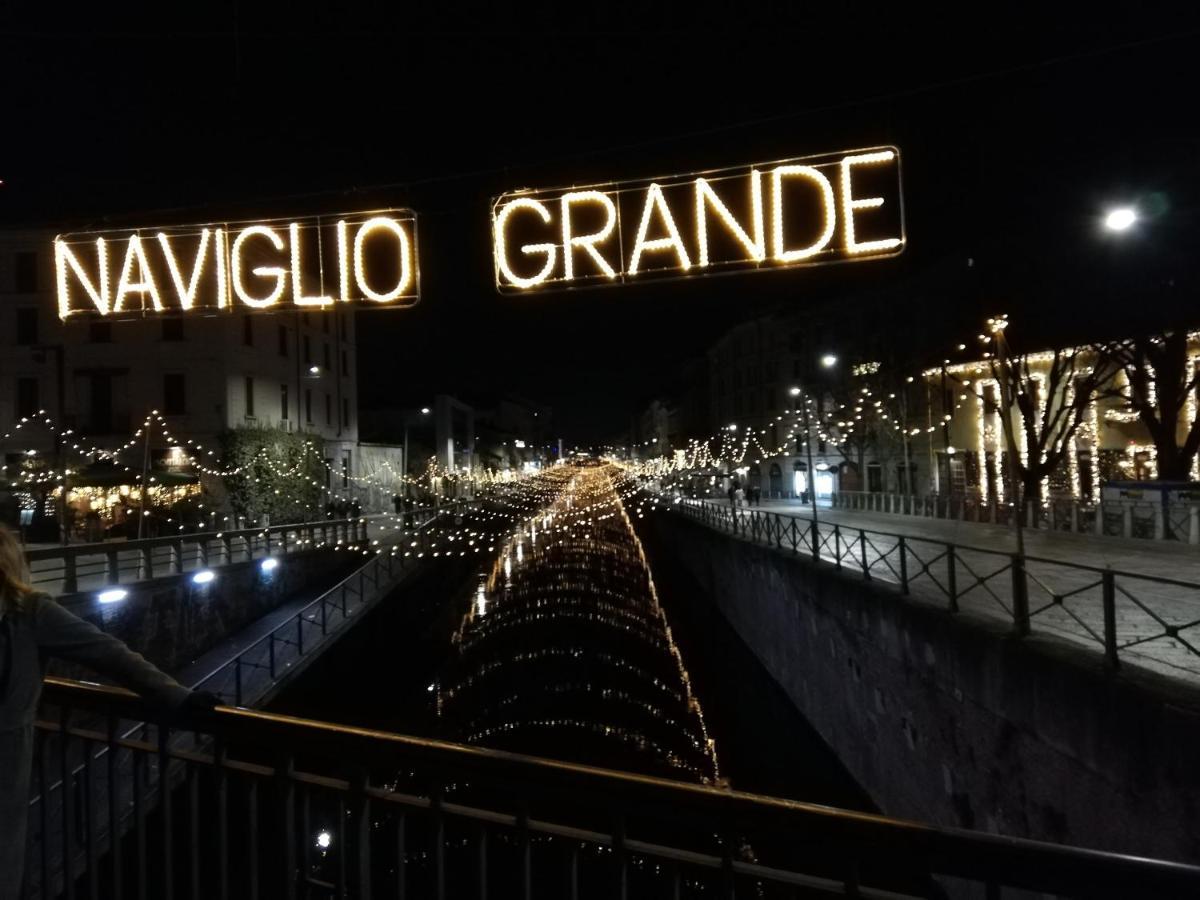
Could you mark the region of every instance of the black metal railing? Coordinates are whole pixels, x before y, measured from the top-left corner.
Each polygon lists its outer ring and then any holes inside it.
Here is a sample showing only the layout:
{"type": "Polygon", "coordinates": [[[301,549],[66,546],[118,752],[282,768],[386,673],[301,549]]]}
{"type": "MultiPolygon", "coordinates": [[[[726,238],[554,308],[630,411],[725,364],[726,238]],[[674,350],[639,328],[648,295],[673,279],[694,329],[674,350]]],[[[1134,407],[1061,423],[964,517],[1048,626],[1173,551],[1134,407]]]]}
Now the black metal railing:
{"type": "Polygon", "coordinates": [[[60,773],[76,782],[41,813],[42,848],[55,841],[71,864],[66,880],[35,853],[24,896],[190,898],[405,897],[664,897],[930,896],[948,885],[975,884],[997,899],[1009,888],[1068,896],[1200,896],[1200,867],[919,824],[873,815],[414,737],[231,708],[188,719],[164,715],[121,689],[50,679],[45,687],[37,783],[60,773]],[[132,760],[133,784],[114,776],[120,758],[132,760]],[[148,722],[137,738],[122,737],[130,720],[148,722]]]}
{"type": "Polygon", "coordinates": [[[430,546],[429,526],[439,519],[438,511],[424,510],[411,516],[411,525],[395,543],[386,543],[358,551],[367,554],[364,563],[326,591],[265,634],[248,644],[194,684],[193,688],[206,690],[237,707],[256,701],[302,663],[323,649],[330,636],[335,635],[355,616],[391,591],[400,577],[426,555],[430,546]]]}
{"type": "Polygon", "coordinates": [[[743,508],[702,500],[665,501],[665,506],[710,527],[759,543],[806,556],[869,580],[880,580],[896,584],[901,595],[915,594],[945,605],[952,612],[971,611],[1008,620],[1017,635],[1028,635],[1035,627],[1078,641],[1101,652],[1108,665],[1116,668],[1124,658],[1135,657],[1138,662],[1171,674],[1200,675],[1200,583],[1141,574],[891,532],[853,527],[789,514],[743,508]]]}
{"type": "Polygon", "coordinates": [[[357,517],[219,532],[187,533],[150,539],[96,543],[32,549],[27,552],[34,587],[59,595],[106,587],[268,556],[343,544],[353,544],[368,539],[370,519],[380,517],[357,517]]]}
{"type": "MultiPolygon", "coordinates": [[[[1181,502],[1170,503],[1164,519],[1162,503],[1124,499],[1093,502],[1061,497],[1050,497],[1026,504],[1023,523],[1030,528],[1113,537],[1153,539],[1195,544],[1200,544],[1200,504],[1181,502]]],[[[1013,503],[973,492],[918,495],[883,492],[839,491],[831,495],[832,508],[850,511],[872,512],[980,523],[1011,525],[1016,514],[1013,503]]]]}

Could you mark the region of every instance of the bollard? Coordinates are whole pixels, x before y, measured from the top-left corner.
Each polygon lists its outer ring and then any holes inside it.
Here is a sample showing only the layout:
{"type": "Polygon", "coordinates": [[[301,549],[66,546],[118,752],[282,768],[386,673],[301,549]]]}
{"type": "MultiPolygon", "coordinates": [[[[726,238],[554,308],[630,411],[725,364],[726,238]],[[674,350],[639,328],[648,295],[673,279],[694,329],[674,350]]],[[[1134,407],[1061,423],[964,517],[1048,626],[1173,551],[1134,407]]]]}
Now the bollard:
{"type": "Polygon", "coordinates": [[[1070,526],[1070,531],[1073,533],[1078,533],[1079,529],[1079,503],[1077,499],[1073,499],[1071,507],[1070,526]]]}
{"type": "Polygon", "coordinates": [[[1122,533],[1124,537],[1129,538],[1133,537],[1132,520],[1133,522],[1132,511],[1132,506],[1126,503],[1123,507],[1123,514],[1122,533]]]}
{"type": "Polygon", "coordinates": [[[899,551],[900,578],[901,582],[900,586],[901,590],[901,594],[907,596],[909,592],[906,551],[906,541],[904,536],[900,535],[898,539],[899,551]]]}
{"type": "Polygon", "coordinates": [[[1094,528],[1094,533],[1098,536],[1105,536],[1105,517],[1103,501],[1099,501],[1096,505],[1095,511],[1094,528]]]}
{"type": "Polygon", "coordinates": [[[1193,505],[1189,507],[1189,543],[1194,544],[1200,543],[1200,507],[1193,505]]]}
{"type": "Polygon", "coordinates": [[[106,584],[111,585],[119,584],[119,556],[117,550],[108,550],[105,555],[106,557],[106,584]]]}

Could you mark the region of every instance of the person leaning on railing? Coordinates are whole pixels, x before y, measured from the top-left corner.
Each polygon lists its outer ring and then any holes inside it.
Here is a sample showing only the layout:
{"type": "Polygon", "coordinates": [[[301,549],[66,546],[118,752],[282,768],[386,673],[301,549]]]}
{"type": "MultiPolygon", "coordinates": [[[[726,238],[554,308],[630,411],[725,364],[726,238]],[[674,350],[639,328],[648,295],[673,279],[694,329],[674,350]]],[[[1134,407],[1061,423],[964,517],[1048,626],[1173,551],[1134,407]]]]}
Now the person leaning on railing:
{"type": "Polygon", "coordinates": [[[207,692],[194,692],[176,682],[120,641],[66,610],[47,595],[29,587],[30,573],[20,542],[8,529],[0,525],[0,900],[15,900],[20,896],[33,750],[34,718],[40,697],[47,658],[54,657],[82,664],[144,696],[147,700],[165,710],[186,712],[210,709],[220,701],[207,692]]]}

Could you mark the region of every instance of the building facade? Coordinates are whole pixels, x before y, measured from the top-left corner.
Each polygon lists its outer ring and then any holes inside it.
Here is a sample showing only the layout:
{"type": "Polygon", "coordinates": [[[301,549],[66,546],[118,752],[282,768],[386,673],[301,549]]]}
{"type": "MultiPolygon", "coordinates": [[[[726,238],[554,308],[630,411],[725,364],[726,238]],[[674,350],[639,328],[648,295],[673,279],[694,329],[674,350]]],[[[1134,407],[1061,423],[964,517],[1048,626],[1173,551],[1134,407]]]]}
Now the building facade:
{"type": "MultiPolygon", "coordinates": [[[[358,411],[354,319],[352,310],[276,313],[234,313],[210,317],[150,316],[132,321],[109,321],[79,315],[63,323],[57,315],[52,232],[33,230],[0,234],[0,434],[9,432],[24,419],[48,417],[82,446],[111,452],[128,444],[151,414],[160,414],[177,443],[203,446],[197,458],[215,463],[221,434],[243,427],[272,428],[307,435],[319,446],[331,490],[339,478],[348,486],[357,473],[358,411]]],[[[14,457],[29,452],[55,453],[55,439],[49,429],[30,425],[0,446],[6,470],[19,463],[14,457]]],[[[149,449],[156,461],[172,452],[152,428],[149,449]]],[[[121,462],[139,464],[146,447],[123,449],[121,462]]],[[[87,462],[76,457],[66,465],[87,462]]]]}

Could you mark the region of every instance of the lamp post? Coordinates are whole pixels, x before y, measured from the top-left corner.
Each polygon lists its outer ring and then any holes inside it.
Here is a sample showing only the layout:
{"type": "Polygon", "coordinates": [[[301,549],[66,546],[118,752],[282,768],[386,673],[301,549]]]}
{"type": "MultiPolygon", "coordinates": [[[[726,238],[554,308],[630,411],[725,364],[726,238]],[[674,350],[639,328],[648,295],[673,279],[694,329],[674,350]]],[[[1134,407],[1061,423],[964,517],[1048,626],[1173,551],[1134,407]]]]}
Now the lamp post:
{"type": "Polygon", "coordinates": [[[802,415],[805,431],[806,469],[806,489],[809,497],[813,520],[816,524],[818,516],[815,492],[815,471],[813,467],[811,448],[811,427],[808,406],[809,400],[800,387],[792,387],[789,392],[793,398],[803,398],[798,400],[802,405],[802,415]]]}
{"type": "MultiPolygon", "coordinates": [[[[408,430],[410,422],[410,416],[406,413],[404,419],[402,471],[405,479],[405,492],[407,495],[407,478],[409,470],[409,447],[408,430]]],[[[429,415],[431,411],[429,407],[421,407],[419,412],[423,416],[429,415]]]]}

